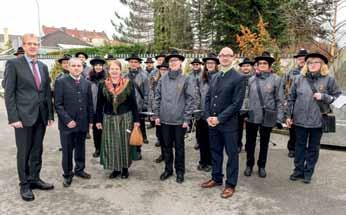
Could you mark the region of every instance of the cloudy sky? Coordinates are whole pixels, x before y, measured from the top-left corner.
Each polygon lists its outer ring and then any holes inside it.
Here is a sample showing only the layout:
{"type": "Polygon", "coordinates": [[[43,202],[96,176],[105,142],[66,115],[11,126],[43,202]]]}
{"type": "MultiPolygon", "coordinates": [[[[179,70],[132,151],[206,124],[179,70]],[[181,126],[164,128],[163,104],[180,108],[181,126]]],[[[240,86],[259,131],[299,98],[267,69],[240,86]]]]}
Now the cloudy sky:
{"type": "MultiPolygon", "coordinates": [[[[121,5],[118,0],[38,0],[40,8],[41,25],[60,27],[77,28],[83,30],[88,30],[105,31],[109,37],[114,33],[114,29],[110,21],[114,16],[115,9],[122,16],[126,15],[128,12],[127,8],[121,5]]],[[[0,23],[0,33],[3,33],[3,30],[6,26],[9,30],[10,34],[21,34],[31,32],[38,34],[38,20],[36,0],[1,0],[0,23]]],[[[346,18],[346,7],[339,14],[338,21],[345,20],[346,18]]],[[[343,44],[346,45],[346,36],[344,36],[343,44]]],[[[343,31],[346,35],[346,25],[343,31]]]]}

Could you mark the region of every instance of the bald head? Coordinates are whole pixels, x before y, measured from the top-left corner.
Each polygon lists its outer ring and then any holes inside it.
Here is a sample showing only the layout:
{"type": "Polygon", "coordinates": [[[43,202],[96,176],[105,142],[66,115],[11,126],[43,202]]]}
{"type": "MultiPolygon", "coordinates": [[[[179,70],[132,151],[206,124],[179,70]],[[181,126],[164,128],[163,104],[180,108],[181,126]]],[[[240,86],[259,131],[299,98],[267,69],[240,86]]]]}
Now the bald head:
{"type": "Polygon", "coordinates": [[[234,53],[232,49],[228,47],[224,47],[223,50],[222,48],[219,54],[219,58],[221,66],[226,67],[230,66],[232,64],[234,57],[234,53]]]}

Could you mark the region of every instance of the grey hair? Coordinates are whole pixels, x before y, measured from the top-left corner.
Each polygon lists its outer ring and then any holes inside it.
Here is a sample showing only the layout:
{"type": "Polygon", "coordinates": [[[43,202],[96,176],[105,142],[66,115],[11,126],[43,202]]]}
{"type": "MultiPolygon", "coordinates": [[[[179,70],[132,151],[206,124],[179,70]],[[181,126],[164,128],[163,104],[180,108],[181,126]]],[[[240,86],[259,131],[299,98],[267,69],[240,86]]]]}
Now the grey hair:
{"type": "Polygon", "coordinates": [[[38,38],[35,34],[31,33],[25,33],[22,37],[22,43],[24,44],[25,43],[25,39],[28,38],[34,38],[38,39],[38,38]]]}
{"type": "Polygon", "coordinates": [[[79,59],[79,58],[73,57],[69,59],[68,64],[70,65],[74,62],[78,62],[76,61],[81,62],[79,63],[83,65],[82,61],[79,59]]]}

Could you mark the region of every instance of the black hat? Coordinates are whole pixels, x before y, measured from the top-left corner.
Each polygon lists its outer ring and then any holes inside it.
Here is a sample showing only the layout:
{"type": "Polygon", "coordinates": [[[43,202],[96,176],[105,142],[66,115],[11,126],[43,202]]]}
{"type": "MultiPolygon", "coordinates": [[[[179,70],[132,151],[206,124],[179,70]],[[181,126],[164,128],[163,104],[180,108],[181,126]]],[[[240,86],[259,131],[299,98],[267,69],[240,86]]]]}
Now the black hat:
{"type": "Polygon", "coordinates": [[[88,55],[84,52],[80,51],[76,53],[75,56],[76,57],[78,57],[80,55],[84,55],[86,59],[88,59],[88,55]]]}
{"type": "Polygon", "coordinates": [[[165,58],[167,54],[166,52],[161,52],[160,54],[155,56],[155,58],[156,60],[161,57],[164,57],[165,58]]]}
{"type": "Polygon", "coordinates": [[[182,54],[181,56],[177,50],[172,50],[172,52],[167,56],[166,56],[165,60],[168,62],[171,58],[175,57],[180,59],[182,61],[186,60],[185,59],[185,58],[182,54]]]}
{"type": "Polygon", "coordinates": [[[294,57],[295,58],[301,57],[305,57],[308,53],[309,52],[305,49],[303,48],[302,47],[294,57]]]}
{"type": "Polygon", "coordinates": [[[23,48],[24,47],[18,47],[16,53],[13,54],[16,56],[20,54],[25,54],[25,52],[23,48]]]}
{"type": "Polygon", "coordinates": [[[143,63],[154,63],[153,59],[151,58],[147,58],[145,62],[143,63]]]}
{"type": "Polygon", "coordinates": [[[104,65],[106,62],[104,59],[99,56],[95,56],[91,61],[90,59],[90,64],[93,66],[97,64],[99,64],[104,65]]]}
{"type": "Polygon", "coordinates": [[[252,67],[254,65],[254,61],[253,63],[249,58],[245,58],[242,60],[244,61],[239,64],[240,67],[245,64],[250,64],[252,67]]]}
{"type": "Polygon", "coordinates": [[[72,56],[68,54],[64,54],[64,56],[59,59],[58,60],[58,61],[61,65],[62,61],[67,60],[71,60],[69,59],[73,57],[72,56]]]}
{"type": "Polygon", "coordinates": [[[195,64],[195,63],[199,64],[203,64],[203,62],[201,62],[199,58],[194,58],[192,62],[189,64],[195,64]]]}
{"type": "Polygon", "coordinates": [[[105,60],[117,60],[117,58],[115,58],[112,54],[108,54],[105,56],[105,60]]]}
{"type": "Polygon", "coordinates": [[[130,55],[131,56],[125,59],[127,61],[134,60],[138,60],[141,64],[142,60],[138,55],[138,54],[133,53],[130,55]]]}
{"type": "Polygon", "coordinates": [[[201,60],[205,63],[207,62],[205,61],[212,60],[216,62],[216,64],[220,64],[219,59],[218,59],[216,54],[214,53],[208,53],[207,57],[206,57],[201,60]]]}
{"type": "Polygon", "coordinates": [[[169,68],[169,64],[168,66],[167,62],[162,63],[164,64],[158,65],[157,64],[157,69],[160,69],[162,67],[169,68]]]}
{"type": "Polygon", "coordinates": [[[272,57],[271,57],[269,52],[265,51],[264,51],[261,56],[256,57],[255,59],[255,63],[256,63],[261,60],[267,61],[269,63],[270,67],[274,61],[275,63],[275,59],[272,57]]]}
{"type": "Polygon", "coordinates": [[[325,64],[328,64],[328,58],[325,56],[319,53],[310,53],[305,56],[305,61],[309,60],[307,59],[310,58],[319,58],[323,60],[325,64]]]}

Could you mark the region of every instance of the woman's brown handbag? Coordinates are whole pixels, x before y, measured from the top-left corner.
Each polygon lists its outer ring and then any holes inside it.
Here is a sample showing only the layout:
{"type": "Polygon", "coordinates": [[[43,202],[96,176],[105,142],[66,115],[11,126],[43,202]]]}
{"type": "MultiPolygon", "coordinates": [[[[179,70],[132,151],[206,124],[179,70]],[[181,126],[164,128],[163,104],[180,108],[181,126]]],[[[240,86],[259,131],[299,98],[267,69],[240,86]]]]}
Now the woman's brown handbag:
{"type": "Polygon", "coordinates": [[[142,133],[139,127],[134,127],[131,133],[129,143],[132,146],[141,146],[143,143],[143,138],[142,133]]]}

